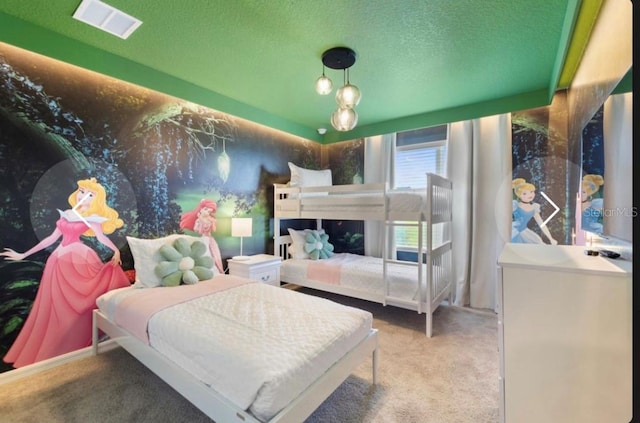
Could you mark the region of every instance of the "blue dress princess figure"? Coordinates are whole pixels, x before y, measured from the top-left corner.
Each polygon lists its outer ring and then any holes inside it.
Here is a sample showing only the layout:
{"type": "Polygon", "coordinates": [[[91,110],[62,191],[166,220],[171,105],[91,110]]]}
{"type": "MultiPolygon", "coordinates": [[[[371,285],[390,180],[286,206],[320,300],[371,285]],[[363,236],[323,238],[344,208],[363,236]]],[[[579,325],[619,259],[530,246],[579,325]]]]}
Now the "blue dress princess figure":
{"type": "Polygon", "coordinates": [[[532,202],[535,197],[535,186],[522,178],[515,178],[512,182],[514,193],[518,199],[512,201],[512,222],[511,243],[529,243],[544,244],[542,238],[535,232],[528,227],[529,221],[533,218],[539,226],[542,232],[549,240],[550,244],[556,245],[557,241],[552,236],[548,228],[543,223],[540,213],[540,204],[532,202]]]}
{"type": "Polygon", "coordinates": [[[582,230],[598,234],[602,234],[603,228],[602,220],[603,212],[603,198],[594,198],[594,195],[598,193],[604,182],[602,176],[594,174],[589,174],[584,176],[582,180],[581,201],[581,228],[582,230]]]}

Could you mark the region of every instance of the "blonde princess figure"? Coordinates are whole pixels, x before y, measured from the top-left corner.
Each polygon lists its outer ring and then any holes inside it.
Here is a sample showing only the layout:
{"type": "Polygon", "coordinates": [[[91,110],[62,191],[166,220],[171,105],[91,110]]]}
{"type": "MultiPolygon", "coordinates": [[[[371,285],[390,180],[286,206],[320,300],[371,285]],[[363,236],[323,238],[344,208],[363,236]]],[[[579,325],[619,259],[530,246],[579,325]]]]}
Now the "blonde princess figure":
{"type": "Polygon", "coordinates": [[[557,241],[552,237],[550,232],[546,225],[543,225],[543,221],[540,215],[540,205],[533,202],[535,195],[535,186],[522,178],[517,178],[512,181],[512,186],[514,193],[518,199],[513,201],[512,214],[512,227],[511,242],[516,243],[531,243],[544,244],[542,238],[532,230],[528,228],[528,222],[533,218],[539,226],[542,232],[548,239],[551,245],[557,245],[557,241]]]}
{"type": "Polygon", "coordinates": [[[217,205],[214,201],[206,199],[202,199],[194,210],[182,214],[180,224],[180,228],[190,230],[199,233],[201,236],[206,238],[212,256],[219,273],[224,274],[220,250],[218,245],[211,233],[217,231],[215,214],[217,210],[217,205]]]}
{"type": "Polygon", "coordinates": [[[593,198],[605,181],[601,175],[593,174],[588,174],[583,177],[581,185],[581,229],[585,231],[601,234],[603,229],[602,221],[603,203],[603,198],[593,198]]]}
{"type": "Polygon", "coordinates": [[[92,311],[95,307],[96,298],[111,289],[129,286],[129,282],[121,267],[120,252],[106,235],[123,226],[123,221],[118,218],[118,213],[106,204],[106,191],[94,178],[78,181],[78,189],[70,195],[68,201],[72,208],[59,212],[60,216],[52,233],[26,252],[19,253],[9,248],[0,253],[7,260],[19,261],[53,244],[62,237],[61,242],[50,255],[46,261],[39,287],[31,310],[18,336],[3,359],[17,368],[89,346],[91,342],[92,324],[92,311]],[[109,263],[104,263],[95,251],[80,240],[81,235],[96,238],[114,252],[109,263]]]}

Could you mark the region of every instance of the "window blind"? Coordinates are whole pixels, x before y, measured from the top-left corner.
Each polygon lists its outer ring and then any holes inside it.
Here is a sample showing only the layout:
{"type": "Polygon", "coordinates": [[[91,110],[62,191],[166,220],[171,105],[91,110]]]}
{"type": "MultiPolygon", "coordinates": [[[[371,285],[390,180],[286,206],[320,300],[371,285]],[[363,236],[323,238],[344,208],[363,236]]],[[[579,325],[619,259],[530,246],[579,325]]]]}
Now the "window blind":
{"type": "MultiPolygon", "coordinates": [[[[446,175],[448,125],[441,125],[435,127],[403,132],[396,134],[395,170],[394,179],[396,188],[426,188],[426,173],[434,173],[445,177],[446,175]]],[[[417,251],[418,243],[418,227],[395,227],[396,250],[401,251],[417,251]]],[[[433,235],[432,243],[437,246],[441,241],[443,236],[441,228],[435,228],[433,235]]],[[[423,237],[428,235],[425,230],[423,237]]]]}

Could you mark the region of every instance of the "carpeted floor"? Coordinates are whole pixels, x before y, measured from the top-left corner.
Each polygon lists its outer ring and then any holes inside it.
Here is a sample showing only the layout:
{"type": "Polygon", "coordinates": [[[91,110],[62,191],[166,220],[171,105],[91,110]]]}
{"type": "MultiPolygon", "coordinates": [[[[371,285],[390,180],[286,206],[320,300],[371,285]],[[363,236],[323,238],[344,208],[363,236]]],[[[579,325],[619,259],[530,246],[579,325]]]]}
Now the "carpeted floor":
{"type": "MultiPolygon", "coordinates": [[[[406,423],[492,423],[498,421],[498,378],[497,317],[494,313],[473,311],[442,305],[434,314],[433,338],[425,337],[425,316],[411,311],[323,293],[316,294],[371,311],[374,316],[374,326],[379,329],[379,385],[371,386],[371,362],[367,360],[307,419],[307,423],[359,423],[363,422],[406,423]]],[[[80,359],[23,379],[0,385],[0,422],[5,423],[117,423],[130,422],[143,423],[172,422],[211,423],[206,416],[123,350],[118,348],[93,357],[80,359]]],[[[308,294],[317,292],[304,289],[308,294]]]]}

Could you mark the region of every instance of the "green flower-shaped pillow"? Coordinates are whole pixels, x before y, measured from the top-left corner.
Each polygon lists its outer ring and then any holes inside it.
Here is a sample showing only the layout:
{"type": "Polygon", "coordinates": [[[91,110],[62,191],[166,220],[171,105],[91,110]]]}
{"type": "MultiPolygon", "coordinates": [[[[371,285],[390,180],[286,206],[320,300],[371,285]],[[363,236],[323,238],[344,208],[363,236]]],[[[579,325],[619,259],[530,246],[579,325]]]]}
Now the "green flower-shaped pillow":
{"type": "Polygon", "coordinates": [[[331,257],[333,254],[334,246],[328,242],[328,235],[325,233],[320,233],[315,230],[311,230],[305,236],[304,251],[309,254],[309,258],[313,260],[324,259],[331,257]]]}
{"type": "Polygon", "coordinates": [[[213,272],[212,268],[214,264],[212,257],[204,254],[207,252],[207,246],[202,242],[194,240],[191,244],[186,238],[178,238],[171,244],[164,245],[159,249],[159,253],[163,260],[158,263],[154,269],[155,274],[162,279],[161,286],[177,286],[182,283],[187,284],[194,284],[199,281],[209,279],[213,277],[213,272]]]}

